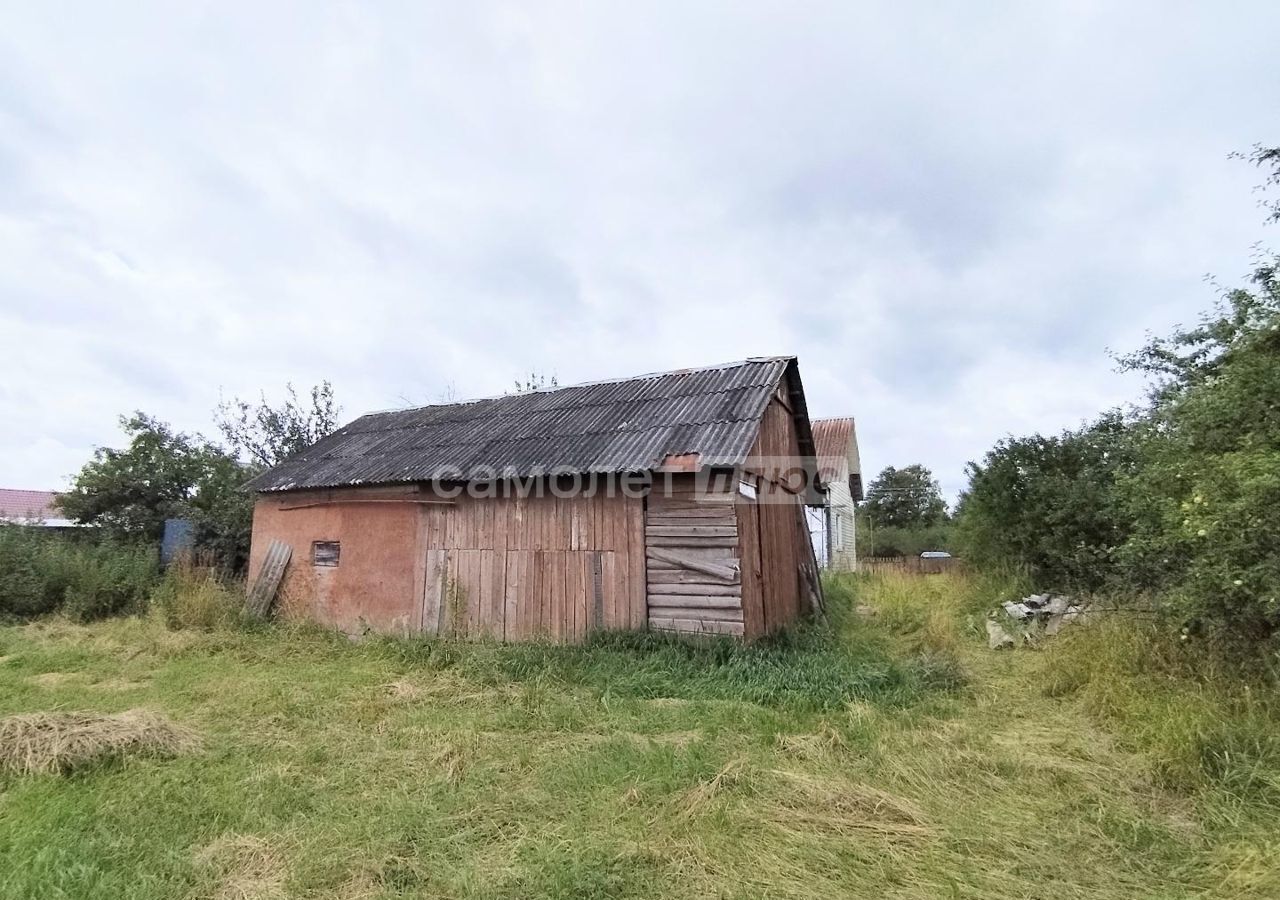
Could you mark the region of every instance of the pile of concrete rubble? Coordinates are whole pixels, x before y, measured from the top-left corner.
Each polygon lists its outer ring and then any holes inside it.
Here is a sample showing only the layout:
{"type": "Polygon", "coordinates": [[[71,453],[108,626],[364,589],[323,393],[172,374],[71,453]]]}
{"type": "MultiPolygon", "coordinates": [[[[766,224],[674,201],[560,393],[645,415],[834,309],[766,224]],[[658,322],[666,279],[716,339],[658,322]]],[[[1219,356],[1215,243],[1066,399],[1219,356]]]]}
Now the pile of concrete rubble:
{"type": "Polygon", "coordinates": [[[994,610],[988,617],[986,625],[989,647],[994,650],[1017,645],[1021,643],[1036,644],[1041,638],[1055,635],[1066,625],[1082,620],[1085,614],[1085,608],[1066,596],[1046,594],[1033,594],[1016,601],[1004,602],[1000,610],[994,610]]]}

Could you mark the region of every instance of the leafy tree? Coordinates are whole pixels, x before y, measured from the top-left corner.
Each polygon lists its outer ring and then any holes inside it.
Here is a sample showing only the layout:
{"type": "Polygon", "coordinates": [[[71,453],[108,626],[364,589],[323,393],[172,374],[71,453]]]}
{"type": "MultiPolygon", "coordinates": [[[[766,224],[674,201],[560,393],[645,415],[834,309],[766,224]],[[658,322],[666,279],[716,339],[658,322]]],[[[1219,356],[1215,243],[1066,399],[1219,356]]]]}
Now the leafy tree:
{"type": "Polygon", "coordinates": [[[122,449],[100,447],[77,475],[70,490],[59,497],[59,505],[67,515],[80,523],[102,527],[112,538],[125,541],[159,542],[167,518],[189,518],[197,524],[197,545],[214,553],[224,566],[235,569],[242,565],[247,551],[252,500],[239,488],[249,476],[247,469],[223,449],[198,436],[175,431],[168,424],[139,412],[119,420],[129,443],[122,449]]]}
{"type": "Polygon", "coordinates": [[[1130,583],[1167,592],[1193,622],[1226,626],[1235,633],[1263,637],[1280,629],[1280,478],[1280,282],[1275,259],[1260,265],[1251,278],[1251,287],[1231,291],[1199,326],[1153,342],[1124,361],[1126,367],[1157,373],[1164,378],[1146,426],[1141,468],[1124,483],[1127,510],[1135,528],[1122,556],[1130,583]]]}
{"type": "Polygon", "coordinates": [[[292,383],[286,385],[286,398],[282,403],[272,406],[263,392],[258,403],[251,404],[237,397],[220,402],[214,413],[215,423],[233,454],[256,469],[269,468],[333,432],[337,427],[337,417],[341,409],[336,403],[331,383],[327,380],[311,388],[305,399],[300,399],[292,383]]]}
{"type": "Polygon", "coordinates": [[[101,526],[117,537],[129,540],[160,540],[166,518],[190,516],[198,486],[207,475],[208,465],[222,452],[199,437],[175,431],[167,424],[138,411],[129,417],[121,417],[120,424],[129,441],[124,449],[99,447],[74,480],[72,489],[59,497],[59,504],[68,516],[81,523],[101,526]]]}
{"type": "Polygon", "coordinates": [[[1129,524],[1115,485],[1120,477],[1133,469],[1136,450],[1132,426],[1118,413],[1110,413],[1093,425],[1053,437],[1037,436],[1003,439],[978,463],[968,464],[969,486],[960,499],[957,512],[957,535],[962,554],[977,564],[1026,566],[1049,589],[1099,588],[1114,571],[1113,555],[1129,535],[1129,524]]]}
{"type": "Polygon", "coordinates": [[[927,468],[918,463],[898,469],[891,466],[884,468],[868,487],[864,507],[871,522],[878,528],[894,527],[907,529],[922,528],[939,524],[946,519],[947,509],[938,483],[927,468]]]}

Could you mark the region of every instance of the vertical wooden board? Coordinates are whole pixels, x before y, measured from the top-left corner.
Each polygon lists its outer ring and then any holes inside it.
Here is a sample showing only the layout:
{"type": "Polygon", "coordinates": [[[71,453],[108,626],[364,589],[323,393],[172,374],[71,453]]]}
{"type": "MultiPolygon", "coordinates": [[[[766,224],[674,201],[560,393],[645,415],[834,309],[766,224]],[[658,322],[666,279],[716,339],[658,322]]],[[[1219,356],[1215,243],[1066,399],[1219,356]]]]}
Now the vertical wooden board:
{"type": "Polygon", "coordinates": [[[548,551],[543,550],[538,552],[541,587],[540,607],[539,620],[542,632],[549,637],[553,637],[555,633],[556,612],[554,587],[555,581],[554,575],[555,563],[554,554],[548,551]]]}
{"type": "Polygon", "coordinates": [[[587,563],[586,583],[589,626],[589,630],[600,630],[605,627],[603,565],[603,556],[601,551],[592,551],[588,554],[587,563]]]}
{"type": "Polygon", "coordinates": [[[469,574],[470,552],[465,549],[455,549],[450,552],[450,577],[447,587],[447,595],[443,619],[445,623],[446,634],[456,637],[463,637],[466,633],[466,597],[469,574]]]}
{"type": "Polygon", "coordinates": [[[481,567],[481,551],[469,548],[465,553],[466,557],[465,577],[462,584],[460,620],[464,623],[466,636],[470,638],[477,637],[482,633],[480,626],[480,616],[482,605],[483,587],[481,583],[482,572],[481,567]]]}
{"type": "Polygon", "coordinates": [[[570,554],[565,551],[558,553],[558,576],[561,585],[560,616],[560,641],[565,642],[572,640],[573,621],[573,601],[568,589],[570,554]]]}
{"type": "Polygon", "coordinates": [[[555,519],[555,544],[556,548],[567,552],[570,548],[570,526],[571,512],[575,501],[569,498],[555,497],[556,512],[555,519]]]}
{"type": "Polygon", "coordinates": [[[540,551],[545,549],[544,523],[545,517],[544,511],[545,503],[545,498],[534,496],[530,496],[527,500],[527,511],[529,530],[529,548],[540,551]]]}
{"type": "Polygon", "coordinates": [[[612,533],[610,517],[612,498],[605,498],[601,505],[601,538],[600,545],[602,560],[602,601],[603,619],[605,627],[611,630],[628,627],[623,618],[624,609],[622,599],[615,590],[611,578],[607,576],[603,560],[612,555],[612,533]]]}
{"type": "Polygon", "coordinates": [[[508,640],[522,640],[527,636],[528,618],[528,607],[530,601],[533,575],[529,560],[530,552],[521,550],[509,552],[512,569],[515,574],[515,584],[508,583],[508,600],[506,618],[506,632],[508,640]]]}
{"type": "Polygon", "coordinates": [[[465,495],[456,498],[450,523],[449,547],[455,549],[465,549],[468,545],[466,539],[466,525],[469,515],[469,510],[466,503],[465,495]]]}
{"type": "Polygon", "coordinates": [[[444,549],[433,548],[426,551],[426,566],[421,621],[421,630],[429,634],[439,634],[442,604],[444,596],[448,551],[444,549]]]}
{"type": "MultiPolygon", "coordinates": [[[[492,568],[488,564],[487,551],[475,550],[475,591],[468,605],[468,632],[470,636],[479,638],[484,635],[487,629],[487,611],[489,603],[489,597],[493,582],[492,568]]],[[[483,518],[483,512],[478,510],[479,517],[483,518]]]]}
{"type": "Polygon", "coordinates": [[[608,551],[602,551],[599,555],[600,577],[602,600],[602,607],[604,615],[603,625],[606,629],[613,630],[627,627],[625,623],[619,621],[619,604],[617,598],[616,555],[608,551]]]}
{"type": "Polygon", "coordinates": [[[449,549],[444,552],[445,563],[440,584],[440,605],[437,617],[437,634],[451,636],[456,633],[456,625],[454,613],[457,604],[458,580],[458,565],[460,550],[449,549]]]}
{"type": "Polygon", "coordinates": [[[573,552],[568,555],[567,591],[572,609],[572,633],[574,642],[581,642],[588,632],[587,609],[590,579],[589,554],[585,552],[573,552]]]}
{"type": "Polygon", "coordinates": [[[546,609],[546,588],[548,581],[545,577],[545,553],[533,550],[529,552],[530,576],[527,580],[530,601],[525,610],[525,637],[533,637],[545,631],[548,624],[546,609]]]}
{"type": "Polygon", "coordinates": [[[556,549],[566,551],[570,549],[570,517],[574,500],[556,497],[555,502],[556,513],[555,518],[555,533],[554,537],[556,549]]]}
{"type": "Polygon", "coordinates": [[[567,606],[566,602],[565,585],[567,554],[560,552],[554,552],[549,555],[552,562],[551,573],[552,581],[553,611],[553,634],[557,642],[563,642],[566,638],[565,618],[567,606]]]}
{"type": "Polygon", "coordinates": [[[563,554],[565,565],[565,602],[564,619],[565,639],[567,643],[576,640],[577,628],[576,614],[577,602],[577,593],[580,588],[580,578],[578,568],[578,554],[566,550],[563,554]]]}
{"type": "Polygon", "coordinates": [[[628,556],[626,569],[628,581],[627,591],[628,605],[630,610],[629,627],[635,629],[643,629],[647,627],[647,594],[646,587],[647,571],[645,537],[645,501],[641,498],[627,498],[629,524],[627,552],[628,556]]]}
{"type": "Polygon", "coordinates": [[[594,577],[593,554],[589,552],[580,552],[578,556],[578,564],[577,568],[580,588],[577,598],[575,617],[576,628],[579,640],[585,640],[593,629],[594,597],[593,583],[594,577]]]}
{"type": "Polygon", "coordinates": [[[494,508],[494,517],[492,545],[495,549],[506,550],[508,541],[507,530],[508,532],[509,502],[505,497],[501,496],[491,501],[494,508]]]}
{"type": "Polygon", "coordinates": [[[470,527],[472,512],[472,505],[464,493],[456,499],[456,504],[457,515],[455,520],[457,527],[457,532],[455,536],[455,545],[459,550],[471,548],[470,527]]]}
{"type": "Polygon", "coordinates": [[[508,524],[508,550],[522,550],[526,547],[523,536],[523,506],[524,500],[515,494],[513,484],[513,493],[508,502],[509,513],[508,524]]]}
{"type": "Polygon", "coordinates": [[[505,641],[513,639],[512,630],[515,624],[516,599],[518,594],[520,580],[518,558],[518,553],[514,551],[504,550],[501,554],[504,576],[502,599],[503,608],[502,617],[501,639],[505,641]]]}
{"type": "Polygon", "coordinates": [[[555,539],[555,521],[557,510],[555,497],[549,494],[542,498],[541,502],[542,512],[542,547],[546,550],[554,550],[559,548],[555,539]]]}
{"type": "Polygon", "coordinates": [[[469,549],[478,549],[482,546],[481,541],[481,534],[483,530],[483,523],[486,501],[474,498],[468,498],[467,505],[469,513],[468,532],[467,536],[469,549]]]}
{"type": "Polygon", "coordinates": [[[744,635],[747,639],[758,637],[764,633],[764,616],[760,582],[758,519],[758,504],[744,498],[736,504],[739,538],[739,550],[741,581],[740,593],[744,618],[744,635]]]}
{"type": "MultiPolygon", "coordinates": [[[[608,578],[609,590],[616,596],[615,605],[618,622],[616,627],[622,629],[628,629],[632,628],[630,612],[626,599],[627,595],[627,577],[628,573],[625,564],[625,556],[615,552],[608,554],[608,578]]],[[[645,618],[647,623],[647,607],[645,618]]]]}
{"type": "Polygon", "coordinates": [[[493,516],[495,504],[493,499],[475,499],[476,513],[476,532],[474,536],[474,546],[478,549],[487,549],[493,547],[493,516]]]}
{"type": "Polygon", "coordinates": [[[606,549],[601,522],[602,518],[602,511],[608,498],[601,496],[593,499],[590,507],[591,523],[591,542],[590,546],[594,549],[602,550],[606,549]]]}
{"type": "Polygon", "coordinates": [[[491,570],[491,584],[489,601],[487,634],[498,640],[502,640],[505,633],[505,610],[506,550],[485,550],[491,570]]]}
{"type": "Polygon", "coordinates": [[[580,552],[578,556],[578,562],[577,569],[580,588],[577,598],[577,604],[575,614],[576,629],[579,640],[585,640],[593,629],[594,596],[593,591],[593,554],[589,552],[580,552]]]}

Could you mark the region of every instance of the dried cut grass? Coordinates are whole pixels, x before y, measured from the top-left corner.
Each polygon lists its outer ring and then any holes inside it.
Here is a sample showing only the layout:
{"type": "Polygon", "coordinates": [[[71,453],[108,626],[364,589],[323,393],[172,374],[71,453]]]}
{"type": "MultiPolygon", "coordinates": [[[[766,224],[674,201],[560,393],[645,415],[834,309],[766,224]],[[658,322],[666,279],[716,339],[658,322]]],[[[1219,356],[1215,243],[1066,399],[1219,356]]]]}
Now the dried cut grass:
{"type": "Polygon", "coordinates": [[[935,832],[924,811],[909,801],[877,788],[836,777],[823,778],[791,771],[774,770],[769,773],[784,789],[769,810],[768,817],[775,825],[786,830],[832,834],[874,833],[890,837],[927,837],[935,832]]]}
{"type": "Polygon", "coordinates": [[[149,709],[132,709],[115,715],[90,712],[45,712],[14,715],[0,719],[0,770],[22,775],[65,774],[86,765],[128,755],[151,757],[169,757],[194,750],[200,742],[196,733],[149,709]]]}
{"type": "Polygon", "coordinates": [[[713,776],[709,779],[701,781],[694,787],[686,791],[682,799],[681,817],[688,818],[697,815],[725,789],[736,785],[745,780],[747,771],[745,759],[736,758],[731,760],[713,776]]]}
{"type": "Polygon", "coordinates": [[[802,759],[819,759],[842,752],[847,748],[846,741],[840,733],[828,725],[816,733],[804,734],[779,734],[775,739],[775,745],[782,753],[802,759]]]}
{"type": "Polygon", "coordinates": [[[81,682],[85,679],[81,673],[69,673],[68,672],[47,672],[31,676],[26,679],[27,682],[41,688],[52,689],[81,682]]]}
{"type": "Polygon", "coordinates": [[[201,850],[196,857],[198,863],[214,871],[219,885],[213,895],[214,900],[270,900],[284,896],[285,865],[270,843],[261,837],[233,834],[221,837],[201,850]]]}

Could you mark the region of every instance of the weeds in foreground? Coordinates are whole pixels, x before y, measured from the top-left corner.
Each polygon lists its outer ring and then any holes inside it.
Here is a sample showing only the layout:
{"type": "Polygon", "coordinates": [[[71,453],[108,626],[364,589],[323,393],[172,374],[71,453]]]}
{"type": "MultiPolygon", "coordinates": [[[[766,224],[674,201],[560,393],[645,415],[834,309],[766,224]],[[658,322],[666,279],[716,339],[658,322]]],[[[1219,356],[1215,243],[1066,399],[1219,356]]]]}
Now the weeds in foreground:
{"type": "Polygon", "coordinates": [[[244,620],[245,599],[242,585],[237,581],[230,581],[211,568],[180,563],[170,567],[150,595],[150,605],[170,629],[195,628],[208,630],[242,624],[244,620]]]}

